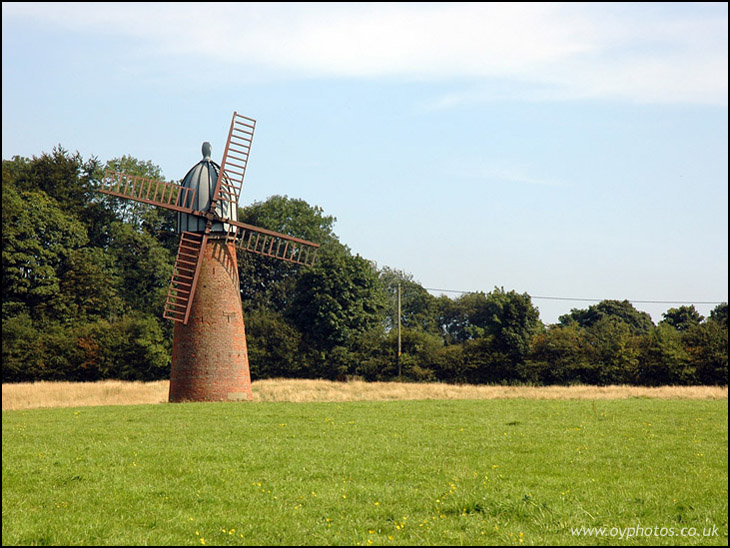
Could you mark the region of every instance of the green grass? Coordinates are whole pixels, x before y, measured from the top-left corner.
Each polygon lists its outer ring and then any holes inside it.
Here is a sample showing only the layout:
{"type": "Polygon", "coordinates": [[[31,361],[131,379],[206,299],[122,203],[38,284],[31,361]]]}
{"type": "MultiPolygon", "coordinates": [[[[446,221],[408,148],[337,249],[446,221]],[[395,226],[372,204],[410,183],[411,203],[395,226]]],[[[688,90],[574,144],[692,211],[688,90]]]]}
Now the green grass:
{"type": "Polygon", "coordinates": [[[728,401],[630,399],[626,400],[480,400],[325,403],[189,404],[70,408],[2,412],[2,544],[105,545],[215,545],[220,544],[289,545],[662,544],[728,544],[728,401]],[[582,527],[613,527],[615,533],[637,526],[644,528],[642,535],[627,540],[614,536],[575,536],[570,529],[582,527]],[[643,536],[654,527],[665,528],[666,536],[643,536]],[[691,526],[699,536],[680,537],[681,529],[691,526]]]}

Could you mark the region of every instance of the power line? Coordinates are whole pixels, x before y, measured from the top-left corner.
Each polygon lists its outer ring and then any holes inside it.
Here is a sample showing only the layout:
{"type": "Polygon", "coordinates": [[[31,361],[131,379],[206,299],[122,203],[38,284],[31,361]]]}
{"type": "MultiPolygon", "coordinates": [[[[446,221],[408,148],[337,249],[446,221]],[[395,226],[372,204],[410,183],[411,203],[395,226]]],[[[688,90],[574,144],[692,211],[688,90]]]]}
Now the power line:
{"type": "MultiPolygon", "coordinates": [[[[649,304],[708,304],[706,305],[715,304],[721,304],[726,301],[690,301],[668,300],[643,300],[625,299],[632,303],[649,304]]],[[[533,299],[557,300],[564,301],[576,301],[599,302],[607,299],[589,299],[579,298],[557,297],[539,296],[529,295],[533,299]]]]}
{"type": "MultiPolygon", "coordinates": [[[[625,299],[632,303],[647,304],[678,304],[683,305],[696,304],[715,305],[724,303],[728,301],[697,301],[675,300],[643,300],[625,299]]],[[[530,299],[566,301],[591,302],[600,302],[608,299],[587,298],[567,297],[544,296],[530,295],[530,299]]],[[[429,291],[434,291],[448,293],[459,293],[461,294],[474,293],[474,291],[467,291],[446,289],[430,288],[423,288],[429,291]]]]}

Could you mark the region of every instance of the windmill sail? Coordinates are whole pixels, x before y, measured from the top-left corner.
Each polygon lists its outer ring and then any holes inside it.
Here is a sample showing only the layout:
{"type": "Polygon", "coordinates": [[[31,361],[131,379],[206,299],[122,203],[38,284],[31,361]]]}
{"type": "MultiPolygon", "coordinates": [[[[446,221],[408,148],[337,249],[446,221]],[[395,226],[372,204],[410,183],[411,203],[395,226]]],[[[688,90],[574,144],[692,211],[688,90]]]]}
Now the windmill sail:
{"type": "Polygon", "coordinates": [[[213,197],[214,205],[218,200],[230,202],[235,210],[238,206],[238,200],[240,195],[245,174],[254,133],[256,122],[255,120],[238,114],[234,112],[221,164],[221,171],[213,197]]]}
{"type": "Polygon", "coordinates": [[[125,198],[186,213],[192,213],[195,193],[195,189],[187,188],[175,183],[169,182],[107,170],[97,190],[102,193],[118,197],[125,198]]]}
{"type": "Polygon", "coordinates": [[[195,292],[196,284],[202,261],[207,240],[207,235],[189,232],[182,232],[172,277],[168,291],[168,295],[163,314],[164,318],[187,324],[195,292]]]}
{"type": "Polygon", "coordinates": [[[247,224],[234,221],[228,222],[236,228],[228,234],[233,239],[237,248],[292,263],[312,266],[315,261],[319,244],[247,224]]]}

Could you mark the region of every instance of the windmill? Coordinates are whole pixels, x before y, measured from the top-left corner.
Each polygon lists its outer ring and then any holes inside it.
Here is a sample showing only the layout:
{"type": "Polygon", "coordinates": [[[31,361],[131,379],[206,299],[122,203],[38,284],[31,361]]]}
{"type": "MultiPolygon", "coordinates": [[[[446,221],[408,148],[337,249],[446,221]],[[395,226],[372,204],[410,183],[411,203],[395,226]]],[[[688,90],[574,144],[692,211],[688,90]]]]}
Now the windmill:
{"type": "Polygon", "coordinates": [[[293,263],[311,266],[315,262],[318,244],[237,221],[238,202],[248,162],[256,121],[234,112],[221,163],[217,164],[210,159],[211,145],[203,142],[203,159],[191,169],[179,184],[106,170],[98,190],[103,193],[161,207],[178,212],[179,244],[163,316],[174,322],[173,346],[169,401],[219,401],[252,399],[252,391],[239,284],[236,251],[243,250],[293,263]]]}

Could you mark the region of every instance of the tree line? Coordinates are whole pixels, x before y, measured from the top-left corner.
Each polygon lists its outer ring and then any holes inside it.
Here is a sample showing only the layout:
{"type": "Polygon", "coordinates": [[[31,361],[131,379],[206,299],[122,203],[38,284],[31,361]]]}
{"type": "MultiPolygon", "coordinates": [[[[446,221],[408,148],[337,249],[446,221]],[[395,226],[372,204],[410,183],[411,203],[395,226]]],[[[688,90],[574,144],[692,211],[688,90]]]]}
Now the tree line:
{"type": "MultiPolygon", "coordinates": [[[[323,244],[315,267],[303,267],[249,253],[239,255],[239,275],[252,378],[278,377],[385,380],[432,381],[461,383],[602,384],[703,384],[728,385],[728,328],[727,303],[720,304],[704,319],[692,305],[669,309],[658,324],[627,301],[606,300],[561,316],[556,324],[544,325],[529,295],[496,287],[492,291],[468,293],[456,298],[433,296],[408,273],[374,263],[352,251],[332,230],[336,219],[304,201],[279,195],[239,209],[239,220],[323,244]],[[396,293],[401,286],[401,356],[397,355],[396,293]]],[[[164,180],[159,166],[127,156],[100,163],[96,158],[86,159],[59,146],[37,157],[3,160],[2,175],[2,381],[66,380],[91,381],[103,379],[148,380],[169,378],[173,325],[161,317],[178,243],[175,212],[97,193],[95,188],[104,167],[164,180]]]]}

